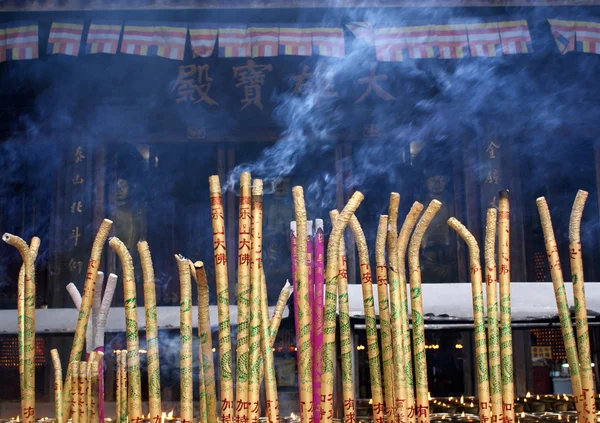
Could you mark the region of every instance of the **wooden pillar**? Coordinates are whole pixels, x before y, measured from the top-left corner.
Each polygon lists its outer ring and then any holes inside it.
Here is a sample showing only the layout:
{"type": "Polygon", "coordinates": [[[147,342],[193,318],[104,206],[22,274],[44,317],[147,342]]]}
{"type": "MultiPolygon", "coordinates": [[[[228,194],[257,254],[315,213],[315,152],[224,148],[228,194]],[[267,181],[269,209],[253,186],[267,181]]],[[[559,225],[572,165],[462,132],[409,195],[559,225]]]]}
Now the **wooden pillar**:
{"type": "MultiPolygon", "coordinates": [[[[237,252],[237,226],[236,197],[234,189],[229,189],[225,197],[226,205],[226,240],[228,252],[228,268],[229,282],[230,304],[237,303],[237,252]]],[[[235,147],[227,147],[227,164],[226,162],[227,173],[222,179],[222,185],[227,184],[225,179],[235,166],[235,147]]]]}

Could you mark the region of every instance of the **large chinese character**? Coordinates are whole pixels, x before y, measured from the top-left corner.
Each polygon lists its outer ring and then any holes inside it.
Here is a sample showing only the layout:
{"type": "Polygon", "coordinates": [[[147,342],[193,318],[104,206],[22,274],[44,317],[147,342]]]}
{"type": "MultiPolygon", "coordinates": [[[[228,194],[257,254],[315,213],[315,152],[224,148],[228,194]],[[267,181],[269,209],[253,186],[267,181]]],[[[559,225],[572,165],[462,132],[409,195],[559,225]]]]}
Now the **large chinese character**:
{"type": "Polygon", "coordinates": [[[486,150],[487,156],[488,158],[492,159],[496,158],[496,150],[500,149],[500,146],[491,141],[489,145],[486,150]]]}
{"type": "Polygon", "coordinates": [[[261,101],[261,88],[265,81],[266,71],[272,71],[272,65],[258,65],[252,60],[248,60],[246,66],[233,67],[233,76],[239,80],[235,87],[244,86],[244,97],[241,101],[242,105],[242,110],[252,104],[261,110],[263,110],[263,105],[261,101]]]}
{"type": "Polygon", "coordinates": [[[80,145],[76,150],[74,154],[74,162],[77,163],[78,163],[84,160],[86,157],[83,153],[83,149],[80,145]]]}
{"type": "Polygon", "coordinates": [[[294,76],[293,79],[295,83],[294,87],[291,93],[293,95],[298,95],[303,96],[308,94],[312,91],[313,85],[311,79],[313,73],[309,73],[309,65],[304,65],[302,72],[299,74],[294,76]]]}
{"type": "Polygon", "coordinates": [[[355,103],[362,102],[370,93],[374,91],[376,95],[385,100],[386,101],[390,101],[396,98],[387,92],[379,85],[379,81],[384,81],[388,79],[387,75],[376,75],[376,63],[372,63],[371,68],[370,75],[359,79],[357,84],[364,85],[368,85],[365,91],[360,98],[355,101],[355,103]]]}
{"type": "Polygon", "coordinates": [[[488,172],[488,174],[485,180],[485,184],[492,184],[496,185],[499,184],[499,179],[500,177],[498,169],[494,168],[488,172]]]}
{"type": "Polygon", "coordinates": [[[177,103],[186,102],[199,103],[204,102],[210,105],[218,105],[218,102],[207,95],[212,85],[211,83],[212,79],[209,75],[209,65],[193,65],[179,66],[179,73],[177,79],[172,87],[171,91],[177,91],[178,96],[176,100],[177,103]]]}

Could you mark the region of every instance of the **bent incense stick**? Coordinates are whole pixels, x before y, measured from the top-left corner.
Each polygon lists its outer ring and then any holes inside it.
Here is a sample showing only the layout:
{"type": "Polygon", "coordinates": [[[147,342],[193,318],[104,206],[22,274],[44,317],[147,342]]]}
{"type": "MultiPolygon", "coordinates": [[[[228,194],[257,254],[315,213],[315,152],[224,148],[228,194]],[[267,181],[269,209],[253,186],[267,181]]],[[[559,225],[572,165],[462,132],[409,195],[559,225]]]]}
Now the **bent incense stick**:
{"type": "Polygon", "coordinates": [[[416,418],[419,423],[429,423],[430,419],[429,412],[429,404],[427,374],[427,367],[425,347],[425,339],[423,315],[423,310],[421,290],[421,275],[419,255],[420,246],[424,235],[431,222],[441,207],[441,203],[437,200],[432,200],[417,224],[409,244],[408,257],[410,281],[411,303],[413,334],[413,352],[415,368],[415,393],[416,405],[415,410],[416,418]]]}
{"type": "MultiPolygon", "coordinates": [[[[579,399],[582,393],[579,369],[579,362],[575,340],[571,323],[568,301],[566,295],[557,244],[555,238],[549,210],[547,203],[544,197],[539,197],[536,202],[540,216],[551,274],[563,340],[570,372],[573,393],[579,399]]],[[[580,407],[578,407],[578,413],[580,413],[580,407]]]]}
{"type": "Polygon", "coordinates": [[[581,421],[593,422],[596,416],[594,384],[591,362],[590,344],[588,328],[586,300],[585,296],[581,241],[580,237],[582,214],[588,194],[586,191],[579,190],[576,196],[572,209],[569,226],[570,260],[575,304],[576,326],[578,353],[580,368],[580,376],[582,389],[581,408],[584,415],[580,417],[581,421]]]}
{"type": "Polygon", "coordinates": [[[283,315],[284,310],[291,295],[293,291],[293,288],[288,280],[286,282],[279,295],[270,323],[270,329],[271,345],[275,345],[274,344],[283,315]]]}
{"type": "Polygon", "coordinates": [[[448,221],[448,225],[464,240],[468,247],[469,253],[470,268],[474,325],[474,333],[479,403],[479,413],[481,421],[489,421],[490,417],[489,413],[490,393],[486,339],[483,298],[482,285],[482,275],[480,259],[480,250],[478,244],[473,235],[469,232],[467,228],[456,219],[452,217],[448,221]]]}
{"type": "Polygon", "coordinates": [[[364,198],[363,194],[357,190],[350,199],[344,208],[334,224],[328,241],[325,279],[326,283],[325,288],[324,333],[323,356],[323,364],[320,405],[321,412],[323,416],[320,422],[332,423],[333,419],[333,397],[334,375],[334,364],[333,360],[335,344],[335,337],[337,312],[337,283],[339,263],[339,249],[342,236],[350,218],[354,213],[364,198]]]}
{"type": "Polygon", "coordinates": [[[500,298],[500,332],[501,354],[501,364],[503,415],[504,420],[508,422],[514,421],[514,394],[513,371],[512,329],[511,316],[510,279],[510,217],[508,191],[504,190],[499,192],[499,213],[498,236],[498,275],[500,298]]]}

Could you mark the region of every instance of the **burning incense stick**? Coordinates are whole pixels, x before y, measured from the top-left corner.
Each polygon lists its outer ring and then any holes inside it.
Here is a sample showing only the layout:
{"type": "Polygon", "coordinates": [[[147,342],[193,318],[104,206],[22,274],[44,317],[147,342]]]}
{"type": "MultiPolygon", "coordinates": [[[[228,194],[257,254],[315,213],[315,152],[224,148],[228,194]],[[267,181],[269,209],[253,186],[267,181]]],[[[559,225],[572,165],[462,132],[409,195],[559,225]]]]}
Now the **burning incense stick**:
{"type": "Polygon", "coordinates": [[[179,270],[180,288],[180,410],[182,421],[193,422],[193,387],[192,360],[193,356],[192,349],[193,336],[192,331],[192,295],[190,271],[188,260],[180,256],[175,256],[179,270]]]}
{"type": "Polygon", "coordinates": [[[23,321],[22,365],[23,371],[21,393],[21,413],[24,423],[31,423],[35,422],[35,301],[36,291],[34,258],[32,252],[25,241],[17,236],[5,233],[2,238],[4,242],[15,247],[19,252],[23,261],[24,273],[24,280],[23,315],[18,318],[23,321]]]}
{"type": "MultiPolygon", "coordinates": [[[[411,337],[408,320],[407,282],[406,279],[406,254],[411,234],[424,207],[420,202],[414,202],[404,222],[398,235],[398,249],[397,253],[398,261],[398,282],[399,288],[393,290],[394,294],[392,296],[392,287],[390,283],[390,305],[392,312],[392,338],[394,346],[394,357],[398,357],[401,353],[403,355],[404,369],[404,375],[406,380],[407,390],[407,395],[406,410],[410,409],[415,410],[415,402],[411,337]],[[396,351],[401,341],[405,351],[396,351]],[[402,341],[396,340],[402,336],[402,341]]],[[[416,422],[416,413],[413,412],[409,422],[416,422]]]]}
{"type": "Polygon", "coordinates": [[[237,338],[236,395],[237,401],[241,404],[246,404],[248,401],[248,379],[249,375],[248,370],[249,366],[248,359],[249,326],[250,308],[250,281],[251,229],[251,175],[247,172],[243,172],[240,176],[240,193],[238,239],[238,266],[237,275],[238,279],[237,296],[238,311],[237,338]]]}
{"type": "MultiPolygon", "coordinates": [[[[400,197],[398,193],[391,192],[390,197],[390,202],[388,210],[388,227],[386,240],[389,258],[388,276],[390,292],[390,298],[393,298],[392,309],[393,319],[402,322],[404,314],[408,311],[403,309],[402,293],[401,288],[404,284],[400,285],[400,274],[397,238],[397,220],[400,197]]],[[[392,410],[396,423],[403,423],[408,418],[407,407],[408,390],[405,370],[406,366],[406,358],[404,354],[404,343],[408,341],[403,336],[396,336],[397,343],[392,347],[395,360],[395,372],[393,380],[394,386],[393,394],[394,396],[394,404],[392,410]]],[[[414,404],[414,394],[412,401],[414,404]]]]}
{"type": "Polygon", "coordinates": [[[373,401],[373,417],[374,421],[383,421],[385,417],[384,412],[384,404],[381,380],[380,354],[378,342],[377,329],[377,321],[375,312],[372,283],[372,277],[370,268],[368,248],[364,233],[357,218],[354,214],[350,219],[349,224],[353,234],[359,255],[360,271],[364,308],[367,342],[367,348],[369,363],[372,403],[373,401]]]}
{"type": "Polygon", "coordinates": [[[312,349],[310,333],[310,314],[308,294],[307,243],[307,222],[303,188],[301,186],[297,186],[292,189],[295,215],[297,224],[297,241],[296,278],[297,284],[293,293],[297,296],[297,302],[295,305],[298,311],[298,326],[296,334],[300,359],[298,363],[300,399],[301,405],[301,419],[302,423],[308,423],[312,418],[310,414],[313,408],[312,377],[311,363],[312,353],[312,349]]]}
{"type": "Polygon", "coordinates": [[[218,305],[219,331],[220,374],[221,400],[221,422],[232,422],[234,418],[234,398],[232,364],[231,329],[230,325],[229,296],[226,250],[224,217],[220,181],[217,175],[209,176],[209,186],[213,232],[214,254],[218,305]]]}
{"type": "Polygon", "coordinates": [[[385,256],[385,249],[388,225],[388,216],[383,214],[380,218],[377,232],[375,256],[376,270],[376,275],[379,303],[380,333],[382,348],[382,360],[386,417],[386,422],[392,422],[394,418],[394,366],[393,349],[390,318],[389,311],[387,268],[385,256]]]}
{"type": "Polygon", "coordinates": [[[110,308],[116,287],[118,276],[112,273],[108,277],[104,294],[98,315],[96,332],[95,333],[95,344],[98,355],[98,392],[98,418],[99,422],[104,422],[104,368],[103,364],[104,348],[104,339],[106,324],[110,308]]]}
{"type": "Polygon", "coordinates": [[[151,420],[159,419],[162,411],[161,398],[160,369],[158,336],[156,299],[155,278],[152,259],[147,241],[142,241],[137,244],[138,253],[140,257],[143,277],[144,306],[146,323],[146,333],[148,392],[149,411],[151,420]]]}
{"type": "Polygon", "coordinates": [[[80,362],[79,366],[78,389],[79,389],[78,393],[79,399],[80,423],[88,423],[88,417],[89,411],[87,405],[88,401],[87,392],[87,362],[80,362]]]}
{"type": "MultiPolygon", "coordinates": [[[[66,379],[69,380],[71,376],[71,363],[80,360],[86,333],[97,275],[98,269],[101,261],[102,251],[112,225],[112,220],[104,219],[95,238],[92,248],[84,285],[84,294],[82,299],[81,310],[78,318],[67,370],[66,379]]],[[[65,416],[68,416],[71,409],[71,385],[65,382],[63,400],[63,412],[65,416]]]]}
{"type": "Polygon", "coordinates": [[[99,416],[98,409],[98,399],[99,387],[98,383],[99,367],[100,359],[102,358],[101,356],[96,360],[92,361],[89,366],[91,365],[90,397],[91,398],[90,405],[90,412],[91,414],[90,423],[99,423],[100,421],[98,417],[99,416]]]}
{"type": "Polygon", "coordinates": [[[484,253],[485,259],[487,310],[489,369],[491,409],[491,417],[496,421],[502,422],[502,394],[501,365],[499,323],[499,312],[497,296],[497,268],[495,256],[496,233],[497,221],[497,212],[495,208],[489,208],[487,214],[486,225],[485,248],[484,253]]]}
{"type": "Polygon", "coordinates": [[[581,409],[585,415],[579,418],[583,421],[594,422],[596,412],[593,375],[591,365],[591,360],[585,292],[581,242],[580,235],[582,215],[585,204],[588,195],[587,191],[579,190],[576,196],[572,209],[569,227],[570,255],[570,259],[573,287],[573,292],[575,303],[576,327],[580,369],[580,376],[583,398],[583,404],[581,404],[581,409]]]}
{"type": "Polygon", "coordinates": [[[74,283],[69,283],[66,287],[66,289],[70,296],[77,310],[80,311],[81,307],[82,298],[80,293],[79,291],[74,283]]]}
{"type": "Polygon", "coordinates": [[[98,320],[102,297],[102,291],[104,280],[104,272],[99,271],[97,276],[95,289],[94,294],[92,300],[92,316],[91,314],[92,325],[88,324],[86,332],[86,351],[88,355],[95,349],[94,339],[95,341],[95,333],[97,330],[98,320]]]}
{"type": "MultiPolygon", "coordinates": [[[[72,404],[72,410],[71,419],[72,423],[80,423],[80,400],[79,377],[79,372],[80,362],[76,361],[71,364],[72,369],[72,373],[70,377],[68,382],[71,386],[71,396],[69,400],[72,404]]],[[[65,385],[68,383],[65,381],[65,385]]]]}
{"type": "Polygon", "coordinates": [[[512,329],[511,316],[510,281],[510,217],[508,191],[504,190],[499,192],[499,213],[498,236],[498,266],[499,270],[498,274],[500,298],[500,335],[501,351],[502,385],[503,417],[506,422],[514,421],[514,394],[513,371],[512,329]]]}
{"type": "Polygon", "coordinates": [[[209,302],[208,283],[203,262],[197,260],[194,264],[196,270],[198,294],[198,329],[203,368],[203,379],[199,382],[204,386],[208,419],[207,423],[217,423],[217,410],[214,371],[212,347],[212,336],[209,309],[209,302]]]}
{"type": "Polygon", "coordinates": [[[441,207],[441,203],[437,200],[432,200],[420,219],[411,238],[408,251],[408,257],[410,281],[411,304],[413,335],[413,349],[416,381],[415,385],[416,395],[415,394],[416,403],[415,410],[425,410],[416,416],[418,423],[429,423],[429,406],[426,357],[425,344],[421,282],[421,275],[419,255],[420,246],[425,232],[433,219],[441,207]]]}
{"type": "Polygon", "coordinates": [[[271,319],[270,326],[270,332],[271,346],[274,344],[278,331],[283,316],[283,312],[292,293],[293,289],[289,281],[287,281],[281,291],[271,319]]]}
{"type": "Polygon", "coordinates": [[[471,277],[474,329],[475,350],[476,358],[477,377],[479,404],[479,413],[481,421],[489,421],[490,417],[489,413],[490,393],[486,339],[482,285],[482,275],[480,259],[480,252],[478,244],[474,236],[469,232],[467,228],[456,219],[452,217],[448,220],[448,224],[467,244],[469,251],[470,271],[471,277]]]}
{"type": "Polygon", "coordinates": [[[313,423],[320,423],[320,401],[323,348],[323,323],[324,301],[324,276],[325,268],[324,257],[325,253],[324,248],[324,223],[322,219],[315,219],[315,238],[314,242],[315,266],[314,304],[313,317],[313,364],[312,368],[313,386],[313,423]]]}
{"type": "MultiPolygon", "coordinates": [[[[199,393],[199,404],[200,418],[199,422],[204,423],[208,423],[208,413],[206,399],[206,395],[204,371],[204,360],[202,349],[202,342],[201,338],[198,347],[198,371],[199,393]]],[[[188,260],[191,275],[192,275],[198,287],[199,284],[198,275],[196,271],[196,268],[191,260],[188,260]]],[[[202,332],[202,320],[200,317],[200,310],[198,310],[198,336],[200,339],[202,332]]],[[[198,305],[200,305],[202,300],[198,294],[198,305]]],[[[197,293],[201,293],[199,289],[197,293]]]]}
{"type": "MultiPolygon", "coordinates": [[[[338,280],[337,282],[338,292],[339,321],[341,364],[342,399],[344,418],[344,422],[351,422],[355,421],[356,411],[354,390],[354,381],[352,365],[352,347],[348,295],[348,281],[347,272],[346,249],[343,236],[340,240],[338,280]]],[[[338,210],[331,210],[329,215],[333,224],[339,215],[338,210]]]]}
{"type": "Polygon", "coordinates": [[[263,352],[263,356],[265,372],[265,391],[268,419],[270,423],[279,423],[279,405],[277,392],[276,375],[275,371],[272,344],[269,325],[268,307],[268,303],[266,283],[264,272],[261,271],[262,275],[260,299],[261,307],[261,344],[263,352]]]}
{"type": "MultiPolygon", "coordinates": [[[[321,408],[324,418],[320,422],[332,423],[333,417],[334,357],[336,323],[337,315],[337,284],[339,261],[340,242],[348,222],[364,198],[363,194],[357,190],[350,199],[333,225],[328,244],[325,279],[326,283],[324,321],[323,367],[321,384],[321,408]]],[[[304,208],[303,202],[299,204],[301,213],[304,208]]]]}
{"type": "Polygon", "coordinates": [[[544,197],[540,197],[536,201],[541,220],[549,263],[554,289],[563,340],[568,362],[573,392],[576,397],[580,398],[582,393],[581,386],[581,381],[579,371],[579,362],[576,345],[571,323],[568,301],[566,295],[558,251],[551,220],[550,214],[547,203],[544,197]]]}
{"type": "Polygon", "coordinates": [[[50,352],[53,365],[54,369],[55,391],[55,416],[58,423],[63,423],[64,421],[63,417],[62,400],[63,383],[62,380],[62,368],[58,351],[59,350],[53,349],[50,352]]]}
{"type": "Polygon", "coordinates": [[[114,236],[109,241],[109,245],[117,254],[120,260],[123,270],[123,279],[125,311],[127,346],[128,384],[128,398],[127,415],[130,420],[134,420],[143,417],[141,399],[141,381],[139,351],[136,290],[133,264],[131,256],[123,242],[114,236]]]}

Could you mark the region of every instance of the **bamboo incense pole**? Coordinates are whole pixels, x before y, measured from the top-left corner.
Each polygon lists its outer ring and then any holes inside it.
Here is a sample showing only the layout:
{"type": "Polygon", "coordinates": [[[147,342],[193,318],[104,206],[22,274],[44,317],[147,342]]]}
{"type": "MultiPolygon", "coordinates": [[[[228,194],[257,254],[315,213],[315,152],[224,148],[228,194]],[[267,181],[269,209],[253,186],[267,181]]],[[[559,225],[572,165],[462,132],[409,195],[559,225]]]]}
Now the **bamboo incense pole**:
{"type": "Polygon", "coordinates": [[[209,176],[209,186],[213,234],[215,271],[216,275],[219,327],[220,382],[221,402],[221,422],[232,422],[234,418],[234,399],[232,363],[231,328],[230,320],[229,297],[225,227],[220,181],[217,175],[209,176]]]}
{"type": "Polygon", "coordinates": [[[87,373],[88,362],[82,361],[79,366],[79,370],[78,387],[80,419],[80,423],[88,423],[89,410],[87,406],[88,406],[87,377],[88,371],[87,373]]]}
{"type": "Polygon", "coordinates": [[[501,190],[499,194],[498,248],[498,275],[500,299],[500,330],[502,394],[503,410],[502,414],[505,422],[514,422],[514,398],[513,365],[512,332],[510,286],[510,211],[508,194],[508,190],[501,190]]]}
{"type": "MultiPolygon", "coordinates": [[[[20,254],[23,261],[24,272],[23,307],[23,314],[19,318],[23,323],[23,340],[21,349],[19,353],[22,351],[22,368],[21,407],[21,413],[24,423],[31,423],[35,422],[35,297],[36,295],[34,258],[30,248],[24,240],[17,236],[5,232],[2,238],[4,242],[16,248],[20,254]]],[[[18,307],[22,301],[18,300],[18,307]]]]}
{"type": "Polygon", "coordinates": [[[238,237],[238,265],[237,276],[238,280],[237,293],[238,315],[236,351],[237,355],[236,378],[236,394],[237,402],[241,405],[243,414],[247,407],[248,400],[249,366],[249,359],[248,355],[249,347],[250,290],[251,242],[251,173],[243,172],[240,176],[240,191],[238,237]]]}
{"type": "MultiPolygon", "coordinates": [[[[389,258],[388,275],[390,296],[393,300],[392,314],[394,319],[402,323],[403,315],[408,310],[403,310],[402,294],[401,290],[399,261],[398,252],[397,227],[398,213],[400,197],[398,193],[391,192],[390,197],[390,201],[388,211],[388,227],[386,239],[389,258]]],[[[406,358],[404,355],[404,344],[406,341],[405,337],[396,335],[396,339],[397,343],[391,348],[396,362],[394,370],[396,370],[393,381],[394,385],[394,396],[393,415],[396,423],[403,423],[410,418],[407,405],[408,391],[405,368],[406,364],[406,358]]]]}
{"type": "Polygon", "coordinates": [[[270,322],[270,331],[271,345],[275,345],[274,344],[283,315],[284,310],[291,295],[293,291],[293,288],[287,279],[285,284],[281,291],[272,316],[270,322]]]}
{"type": "Polygon", "coordinates": [[[188,260],[176,254],[175,258],[179,269],[180,289],[180,416],[183,423],[191,423],[193,419],[193,375],[192,371],[193,359],[192,305],[192,295],[190,271],[188,260]]]}
{"type": "Polygon", "coordinates": [[[572,209],[569,226],[570,259],[573,287],[573,293],[575,304],[576,326],[578,353],[580,368],[580,374],[582,397],[581,411],[585,414],[579,418],[584,422],[594,422],[596,415],[594,384],[591,362],[590,343],[589,338],[585,292],[581,241],[580,237],[582,214],[588,195],[587,191],[579,190],[576,196],[572,209]]]}
{"type": "Polygon", "coordinates": [[[157,319],[155,277],[151,255],[147,241],[142,241],[137,244],[138,253],[141,263],[143,279],[144,311],[145,311],[146,327],[147,370],[148,386],[148,398],[150,419],[155,422],[159,421],[162,412],[161,395],[159,349],[157,319]]]}
{"type": "MultiPolygon", "coordinates": [[[[570,372],[573,394],[580,399],[582,394],[578,354],[572,327],[568,302],[566,295],[557,244],[555,238],[548,206],[544,197],[540,197],[536,201],[540,216],[551,274],[563,340],[570,372]]],[[[578,406],[578,415],[581,409],[578,406]]]]}
{"type": "Polygon", "coordinates": [[[208,283],[203,262],[197,260],[194,264],[196,270],[198,294],[198,328],[203,368],[203,378],[201,382],[204,388],[206,400],[208,423],[217,423],[217,405],[212,346],[212,336],[209,309],[209,300],[208,283]]]}
{"type": "Polygon", "coordinates": [[[354,237],[358,252],[365,318],[367,342],[367,349],[369,365],[373,411],[373,421],[382,421],[385,417],[381,377],[380,354],[378,342],[377,327],[377,321],[375,311],[375,304],[373,295],[372,278],[369,260],[368,248],[365,236],[358,220],[354,214],[350,219],[349,225],[354,237]]]}
{"type": "Polygon", "coordinates": [[[97,360],[92,361],[91,363],[90,398],[91,398],[90,405],[90,412],[91,414],[90,423],[100,423],[99,417],[98,400],[99,387],[98,383],[99,367],[100,360],[103,356],[99,356],[97,360]]]}
{"type": "Polygon", "coordinates": [[[262,275],[260,299],[261,307],[261,344],[263,352],[262,357],[264,361],[265,375],[265,389],[267,416],[270,423],[279,423],[279,405],[277,391],[276,376],[271,338],[270,333],[268,309],[268,302],[266,282],[263,271],[262,275]]]}
{"type": "Polygon", "coordinates": [[[121,354],[119,350],[115,351],[114,350],[116,362],[116,404],[115,402],[116,408],[116,415],[115,417],[116,423],[120,423],[122,414],[121,409],[122,400],[121,396],[122,390],[121,383],[122,385],[121,370],[121,354]]]}
{"type": "Polygon", "coordinates": [[[375,260],[376,266],[376,275],[379,305],[380,330],[380,334],[382,349],[382,360],[386,421],[391,423],[395,417],[394,409],[395,407],[394,388],[394,363],[389,304],[388,293],[387,265],[385,257],[385,251],[388,226],[388,215],[381,215],[379,221],[376,240],[375,260]]]}
{"type": "Polygon", "coordinates": [[[410,240],[408,252],[408,266],[410,278],[411,305],[412,319],[413,352],[415,371],[415,400],[416,398],[415,410],[416,418],[419,423],[429,423],[430,419],[429,412],[429,404],[425,342],[421,282],[421,274],[419,254],[421,242],[428,227],[442,205],[438,200],[432,200],[416,225],[414,232],[410,240]]]}
{"type": "Polygon", "coordinates": [[[392,318],[392,338],[395,348],[399,346],[400,341],[396,341],[397,337],[402,337],[403,351],[398,351],[394,349],[394,356],[403,355],[404,368],[404,372],[407,388],[407,394],[406,409],[414,411],[408,415],[406,421],[415,422],[416,420],[413,369],[412,350],[411,346],[412,342],[408,319],[407,283],[406,276],[406,255],[411,234],[424,207],[420,202],[414,202],[405,219],[398,235],[398,246],[397,250],[398,264],[398,280],[399,288],[394,290],[394,294],[392,297],[392,288],[390,285],[390,300],[397,304],[395,313],[392,307],[392,314],[400,317],[392,318]]]}
{"type": "Polygon", "coordinates": [[[104,294],[99,312],[97,323],[97,329],[95,335],[95,344],[98,355],[98,419],[100,423],[104,422],[104,366],[103,362],[104,352],[104,340],[106,324],[112,301],[116,287],[118,276],[110,272],[108,278],[104,294]]]}
{"type": "Polygon", "coordinates": [[[120,351],[121,360],[119,368],[120,380],[121,380],[120,395],[120,410],[119,423],[127,423],[128,419],[128,391],[129,393],[128,384],[128,375],[127,370],[128,364],[128,355],[127,351],[120,351]]]}
{"type": "Polygon", "coordinates": [[[486,226],[485,245],[484,249],[486,284],[488,340],[489,374],[490,383],[491,419],[494,421],[502,422],[502,395],[501,364],[499,322],[499,311],[497,295],[497,270],[495,244],[496,246],[497,212],[495,208],[491,208],[487,210],[486,226]]]}
{"type": "Polygon", "coordinates": [[[92,308],[91,321],[92,323],[88,325],[86,332],[86,351],[88,355],[96,348],[94,343],[95,337],[95,333],[97,330],[98,321],[98,317],[101,305],[102,295],[102,290],[104,282],[104,273],[99,270],[97,276],[94,294],[92,300],[92,308]]]}
{"type": "Polygon", "coordinates": [[[301,411],[301,423],[309,423],[312,419],[313,402],[311,361],[312,357],[312,349],[310,331],[310,317],[308,285],[307,250],[307,216],[303,188],[295,185],[292,190],[297,228],[297,241],[296,276],[297,286],[293,292],[297,297],[296,309],[298,310],[298,325],[296,335],[299,355],[298,368],[301,411]]]}
{"type": "MultiPolygon", "coordinates": [[[[338,292],[340,347],[342,394],[342,400],[344,416],[344,422],[354,422],[356,415],[355,392],[352,364],[352,349],[350,319],[349,311],[348,290],[347,263],[344,236],[340,240],[338,280],[337,282],[338,292]]],[[[339,215],[338,210],[331,210],[329,215],[333,224],[339,215]]]]}
{"type": "Polygon", "coordinates": [[[312,368],[313,386],[313,423],[320,423],[320,399],[323,351],[323,324],[324,302],[324,279],[325,267],[324,258],[325,254],[324,245],[324,223],[322,219],[315,219],[315,226],[314,252],[315,256],[315,276],[313,322],[313,364],[312,368]]]}
{"type": "Polygon", "coordinates": [[[109,246],[115,251],[119,258],[123,269],[123,280],[127,346],[128,391],[127,415],[130,420],[134,420],[143,417],[141,398],[141,379],[139,349],[136,288],[133,263],[132,258],[127,248],[120,239],[114,237],[109,240],[109,246]]]}
{"type": "Polygon", "coordinates": [[[488,357],[487,353],[482,282],[482,274],[480,258],[480,250],[477,242],[475,238],[462,223],[453,217],[448,220],[448,225],[464,240],[468,247],[469,253],[470,268],[474,325],[474,333],[477,375],[477,385],[479,401],[479,413],[481,421],[489,421],[490,417],[490,411],[489,407],[490,399],[490,384],[488,370],[488,357]]]}
{"type": "Polygon", "coordinates": [[[53,365],[54,369],[54,373],[55,401],[55,415],[57,423],[64,423],[63,415],[62,402],[62,393],[63,389],[62,374],[62,368],[58,351],[57,349],[52,349],[50,352],[53,365]]]}
{"type": "Polygon", "coordinates": [[[339,267],[339,258],[340,244],[345,229],[350,219],[365,197],[357,190],[352,196],[338,217],[333,225],[328,242],[325,279],[325,299],[324,320],[323,363],[321,385],[320,412],[324,415],[320,423],[332,423],[333,417],[334,357],[337,311],[337,283],[339,267]]]}
{"type": "MultiPolygon", "coordinates": [[[[71,386],[71,395],[69,400],[72,404],[72,409],[71,419],[72,423],[80,423],[80,401],[79,378],[79,372],[80,362],[78,361],[72,363],[72,372],[68,382],[71,386]]],[[[68,383],[65,381],[65,385],[68,383]]]]}
{"type": "MultiPolygon", "coordinates": [[[[112,225],[112,221],[108,219],[104,219],[93,242],[91,253],[84,285],[84,293],[74,336],[67,370],[66,379],[70,381],[71,375],[71,363],[80,360],[83,349],[93,296],[99,266],[101,261],[102,251],[112,225]]],[[[68,417],[72,405],[71,398],[71,385],[65,383],[63,395],[63,414],[68,417]]]]}

